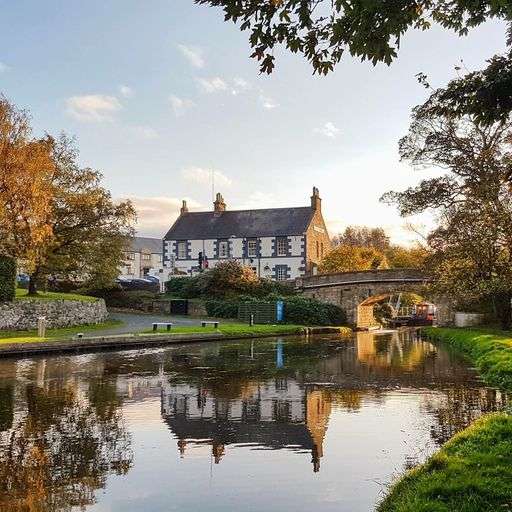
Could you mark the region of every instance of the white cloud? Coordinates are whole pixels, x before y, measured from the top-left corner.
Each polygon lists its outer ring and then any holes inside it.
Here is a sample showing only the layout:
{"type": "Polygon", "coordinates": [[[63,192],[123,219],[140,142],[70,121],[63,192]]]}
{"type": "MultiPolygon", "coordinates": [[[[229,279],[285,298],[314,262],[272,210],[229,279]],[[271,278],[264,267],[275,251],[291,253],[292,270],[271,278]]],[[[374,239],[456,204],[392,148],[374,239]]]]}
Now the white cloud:
{"type": "Polygon", "coordinates": [[[228,86],[224,80],[219,77],[214,77],[209,79],[201,78],[197,78],[196,80],[201,90],[206,93],[212,93],[220,91],[224,91],[228,89],[228,86]]]}
{"type": "Polygon", "coordinates": [[[336,127],[331,121],[325,123],[322,127],[314,129],[314,132],[325,136],[329,138],[334,138],[338,136],[340,132],[340,129],[336,127]]]}
{"type": "Polygon", "coordinates": [[[233,80],[232,94],[234,95],[238,95],[239,93],[247,91],[251,89],[252,87],[250,83],[244,79],[240,77],[235,77],[233,80]]]}
{"type": "Polygon", "coordinates": [[[140,125],[141,126],[136,126],[132,127],[132,131],[138,136],[141,138],[149,140],[158,138],[159,136],[158,132],[153,128],[152,127],[140,125]]]}
{"type": "Polygon", "coordinates": [[[194,46],[189,46],[182,44],[177,45],[183,55],[189,62],[193,67],[200,69],[204,67],[205,62],[203,56],[203,52],[201,48],[194,46]]]}
{"type": "MultiPolygon", "coordinates": [[[[211,185],[212,174],[212,170],[198,167],[192,167],[183,169],[181,173],[183,178],[190,181],[204,185],[211,185]]],[[[214,176],[215,186],[226,186],[228,187],[232,185],[233,181],[220,171],[214,170],[213,172],[214,176]]]]}
{"type": "Polygon", "coordinates": [[[126,85],[122,85],[119,87],[119,91],[122,96],[126,98],[128,98],[133,97],[135,92],[134,92],[133,88],[130,87],[126,85]]]}
{"type": "MultiPolygon", "coordinates": [[[[131,199],[137,212],[137,222],[136,229],[138,234],[142,236],[149,236],[162,237],[172,224],[179,214],[182,203],[182,199],[165,197],[145,197],[131,196],[123,199],[131,199]]],[[[201,205],[193,200],[187,199],[188,209],[198,209],[201,205]]]]}
{"type": "Polygon", "coordinates": [[[71,116],[80,121],[101,121],[110,120],[112,115],[122,108],[118,99],[114,96],[100,95],[85,95],[81,96],[75,96],[71,97],[66,100],[66,112],[71,116]]]}
{"type": "Polygon", "coordinates": [[[0,73],[6,72],[10,70],[10,67],[5,64],[6,63],[0,62],[0,73]]]}
{"type": "Polygon", "coordinates": [[[170,95],[168,100],[169,100],[172,109],[177,117],[181,115],[188,109],[195,106],[195,104],[191,99],[181,98],[175,95],[170,95]]]}
{"type": "Polygon", "coordinates": [[[263,107],[264,108],[268,110],[274,109],[280,105],[271,98],[263,95],[260,95],[260,102],[263,107]]]}

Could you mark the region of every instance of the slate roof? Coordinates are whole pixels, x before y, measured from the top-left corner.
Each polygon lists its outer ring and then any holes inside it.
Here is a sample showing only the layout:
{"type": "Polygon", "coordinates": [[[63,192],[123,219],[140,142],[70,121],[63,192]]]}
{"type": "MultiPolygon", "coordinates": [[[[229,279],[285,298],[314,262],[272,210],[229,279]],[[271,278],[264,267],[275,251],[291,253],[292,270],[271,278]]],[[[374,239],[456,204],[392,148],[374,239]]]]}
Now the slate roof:
{"type": "Polygon", "coordinates": [[[157,238],[141,237],[135,237],[131,240],[130,247],[130,251],[135,252],[149,251],[153,254],[161,254],[163,251],[163,241],[157,238]]]}
{"type": "Polygon", "coordinates": [[[164,240],[195,239],[211,239],[237,237],[260,237],[301,235],[306,231],[314,213],[310,207],[292,207],[288,208],[260,209],[217,212],[189,212],[180,216],[165,236],[164,240]]]}

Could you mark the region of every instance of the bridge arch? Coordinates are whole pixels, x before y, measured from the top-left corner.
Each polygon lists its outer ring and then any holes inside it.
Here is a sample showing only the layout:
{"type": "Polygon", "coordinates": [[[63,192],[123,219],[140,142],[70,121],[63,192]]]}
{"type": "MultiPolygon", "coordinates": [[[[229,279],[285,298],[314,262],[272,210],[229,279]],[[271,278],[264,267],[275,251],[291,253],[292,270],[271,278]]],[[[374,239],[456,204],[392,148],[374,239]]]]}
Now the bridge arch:
{"type": "Polygon", "coordinates": [[[359,318],[360,306],[373,297],[382,297],[405,292],[415,293],[436,304],[438,308],[438,324],[443,325],[449,325],[452,321],[452,306],[451,301],[448,297],[432,295],[429,291],[428,286],[430,279],[424,272],[416,269],[388,269],[384,270],[375,270],[326,274],[322,274],[297,279],[296,286],[305,296],[315,298],[321,301],[338,305],[346,312],[348,323],[355,326],[368,327],[363,324],[363,319],[359,318]]]}

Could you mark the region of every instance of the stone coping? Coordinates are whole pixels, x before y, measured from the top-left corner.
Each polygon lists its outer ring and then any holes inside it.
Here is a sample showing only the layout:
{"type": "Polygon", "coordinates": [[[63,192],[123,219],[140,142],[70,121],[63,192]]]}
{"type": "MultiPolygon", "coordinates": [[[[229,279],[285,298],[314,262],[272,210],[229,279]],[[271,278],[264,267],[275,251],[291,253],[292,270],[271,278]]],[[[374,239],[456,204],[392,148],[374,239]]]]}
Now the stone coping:
{"type": "MultiPolygon", "coordinates": [[[[220,333],[144,334],[126,334],[81,338],[77,338],[43,342],[0,344],[0,358],[19,357],[29,357],[37,355],[92,352],[96,351],[137,349],[195,342],[230,340],[240,340],[250,338],[268,338],[288,336],[300,336],[302,333],[254,333],[243,335],[227,335],[220,333]]],[[[327,334],[340,334],[340,329],[335,327],[303,328],[302,335],[327,334]]]]}

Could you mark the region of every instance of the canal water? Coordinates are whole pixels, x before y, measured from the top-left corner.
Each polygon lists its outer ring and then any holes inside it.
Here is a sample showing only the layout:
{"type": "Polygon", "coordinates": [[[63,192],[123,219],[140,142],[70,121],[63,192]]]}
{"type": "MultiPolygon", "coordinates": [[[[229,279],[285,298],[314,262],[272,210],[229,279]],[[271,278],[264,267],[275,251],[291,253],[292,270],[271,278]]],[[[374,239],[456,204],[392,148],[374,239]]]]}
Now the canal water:
{"type": "Polygon", "coordinates": [[[351,340],[290,338],[182,345],[168,348],[0,361],[0,510],[4,512],[116,511],[129,512],[152,511],[356,512],[373,510],[393,479],[428,456],[455,433],[483,413],[504,407],[506,396],[483,386],[467,363],[444,348],[420,339],[414,330],[380,334],[360,333],[351,340]]]}

